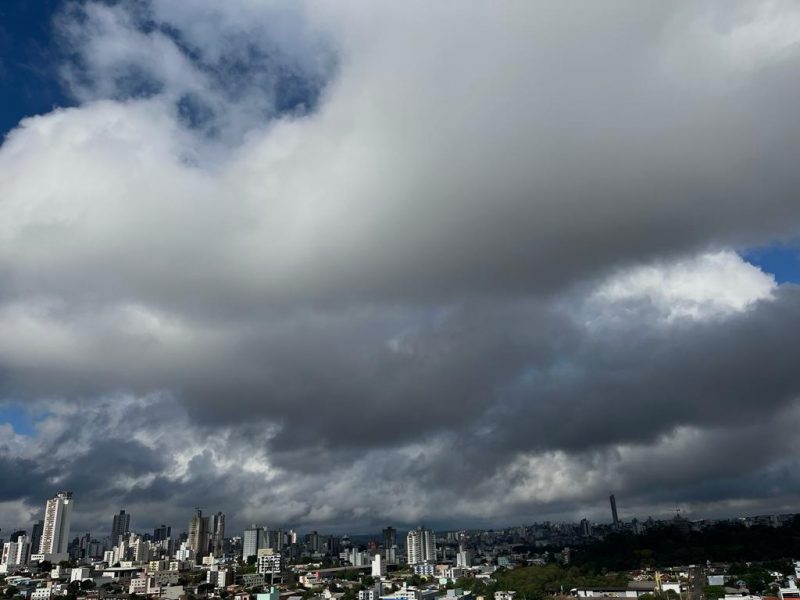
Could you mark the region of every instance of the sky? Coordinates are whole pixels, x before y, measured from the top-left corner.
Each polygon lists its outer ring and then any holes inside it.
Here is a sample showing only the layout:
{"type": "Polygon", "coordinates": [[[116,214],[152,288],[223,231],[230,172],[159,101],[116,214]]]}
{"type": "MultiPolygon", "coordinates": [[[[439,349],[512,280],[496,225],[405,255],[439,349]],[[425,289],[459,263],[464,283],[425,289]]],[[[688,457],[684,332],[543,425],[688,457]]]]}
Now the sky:
{"type": "Polygon", "coordinates": [[[124,507],[140,531],[162,523],[185,529],[194,507],[225,512],[232,533],[252,522],[303,530],[366,532],[385,526],[492,527],[546,520],[610,519],[607,496],[614,492],[622,519],[670,516],[676,507],[691,518],[795,512],[800,504],[798,465],[800,274],[800,118],[800,6],[792,2],[665,3],[612,1],[613,9],[581,2],[473,3],[275,2],[264,0],[11,1],[0,6],[0,397],[0,528],[28,527],[54,492],[71,489],[75,496],[74,531],[108,532],[113,514],[124,507]]]}

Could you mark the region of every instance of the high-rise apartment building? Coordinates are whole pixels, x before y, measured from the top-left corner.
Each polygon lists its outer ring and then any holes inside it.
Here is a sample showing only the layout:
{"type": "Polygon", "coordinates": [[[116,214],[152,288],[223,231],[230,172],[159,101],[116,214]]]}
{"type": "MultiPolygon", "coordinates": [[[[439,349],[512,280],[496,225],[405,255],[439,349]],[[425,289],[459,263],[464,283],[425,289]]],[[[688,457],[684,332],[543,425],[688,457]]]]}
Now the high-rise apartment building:
{"type": "Polygon", "coordinates": [[[211,516],[209,529],[210,541],[210,553],[216,558],[223,557],[224,549],[225,516],[221,511],[216,514],[211,516]]]}
{"type": "Polygon", "coordinates": [[[434,562],[436,558],[435,536],[433,531],[424,528],[420,526],[415,530],[408,531],[406,543],[407,561],[409,565],[421,564],[427,562],[434,562]]]}
{"type": "Polygon", "coordinates": [[[305,542],[307,550],[314,555],[320,551],[320,539],[319,535],[317,531],[313,531],[305,535],[305,542]]]}
{"type": "Polygon", "coordinates": [[[386,575],[386,566],[384,562],[380,553],[377,553],[373,558],[371,565],[371,577],[378,579],[386,575]]]}
{"type": "Polygon", "coordinates": [[[397,533],[395,528],[389,526],[382,530],[383,536],[383,548],[387,549],[397,545],[397,533]]]}
{"type": "Polygon", "coordinates": [[[277,529],[279,530],[267,530],[267,542],[266,547],[271,548],[279,552],[283,550],[285,543],[285,534],[283,530],[277,529]]]}
{"type": "Polygon", "coordinates": [[[120,538],[130,533],[130,514],[126,514],[125,510],[120,510],[119,514],[114,514],[111,531],[111,541],[113,545],[117,545],[120,541],[120,538]]]}
{"type": "Polygon", "coordinates": [[[619,522],[616,502],[614,494],[611,494],[609,498],[612,514],[612,524],[615,529],[619,528],[619,522]]]}
{"type": "Polygon", "coordinates": [[[382,530],[383,536],[383,557],[386,563],[392,564],[396,563],[397,557],[397,530],[390,526],[382,530]]]}
{"type": "Polygon", "coordinates": [[[244,530],[242,545],[243,545],[243,561],[247,562],[249,557],[257,557],[259,550],[270,547],[268,543],[268,534],[265,528],[253,524],[250,528],[244,530]]]}
{"type": "Polygon", "coordinates": [[[31,538],[31,552],[35,554],[39,552],[40,547],[44,521],[39,519],[32,527],[31,538]]]}
{"type": "Polygon", "coordinates": [[[42,534],[38,554],[62,556],[66,556],[69,539],[71,516],[73,505],[72,492],[63,491],[47,501],[42,534]]]}
{"type": "Polygon", "coordinates": [[[580,532],[581,536],[586,537],[591,537],[593,532],[591,523],[587,518],[583,518],[580,523],[580,532]]]}
{"type": "Polygon", "coordinates": [[[158,527],[154,529],[153,540],[154,542],[164,541],[171,538],[171,527],[163,524],[158,527]]]}
{"type": "Polygon", "coordinates": [[[195,514],[190,521],[188,534],[187,545],[197,560],[208,554],[209,540],[209,517],[202,517],[202,510],[198,508],[195,514]]]}

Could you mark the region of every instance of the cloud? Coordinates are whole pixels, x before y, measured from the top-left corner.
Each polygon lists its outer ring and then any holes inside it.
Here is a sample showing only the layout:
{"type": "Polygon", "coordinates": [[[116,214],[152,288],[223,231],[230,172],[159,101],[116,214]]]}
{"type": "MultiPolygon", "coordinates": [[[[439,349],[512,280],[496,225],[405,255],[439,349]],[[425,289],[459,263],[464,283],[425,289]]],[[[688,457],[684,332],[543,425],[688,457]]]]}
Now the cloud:
{"type": "Polygon", "coordinates": [[[626,271],[604,282],[594,293],[587,312],[596,316],[602,307],[609,308],[644,301],[649,303],[668,320],[688,318],[701,320],[716,317],[725,317],[745,310],[757,302],[772,298],[777,286],[775,278],[746,262],[734,252],[727,251],[706,254],[664,265],[639,267],[626,271]]]}
{"type": "MultiPolygon", "coordinates": [[[[178,525],[200,498],[239,525],[256,520],[323,527],[368,527],[385,520],[450,522],[574,515],[610,489],[622,490],[639,510],[695,500],[706,511],[724,511],[740,502],[766,507],[758,481],[774,482],[790,443],[762,444],[733,470],[711,451],[731,437],[755,441],[796,420],[798,346],[785,333],[798,316],[798,291],[739,258],[743,248],[795,235],[798,222],[794,89],[799,56],[782,19],[798,17],[792,4],[774,10],[733,3],[713,9],[644,4],[601,12],[583,4],[519,5],[504,11],[456,4],[420,5],[197,3],[192,7],[156,1],[135,4],[67,3],[54,26],[65,51],[61,73],[78,106],[24,119],[0,147],[0,397],[28,403],[40,416],[35,434],[0,447],[0,468],[18,481],[21,463],[37,480],[8,495],[8,515],[39,506],[52,487],[73,487],[81,501],[80,526],[102,528],[117,502],[139,515],[143,526],[168,518],[178,525]]],[[[792,482],[776,489],[785,503],[798,494],[792,482]]]]}

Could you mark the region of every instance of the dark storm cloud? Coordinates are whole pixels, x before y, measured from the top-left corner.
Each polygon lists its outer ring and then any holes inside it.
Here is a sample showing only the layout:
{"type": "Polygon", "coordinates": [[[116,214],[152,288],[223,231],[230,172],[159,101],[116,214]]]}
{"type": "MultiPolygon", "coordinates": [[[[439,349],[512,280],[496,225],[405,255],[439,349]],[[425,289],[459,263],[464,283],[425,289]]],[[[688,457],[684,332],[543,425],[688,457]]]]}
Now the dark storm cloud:
{"type": "Polygon", "coordinates": [[[779,437],[725,468],[712,451],[730,434],[752,442],[796,421],[798,345],[786,332],[800,317],[799,291],[775,283],[736,256],[735,249],[797,233],[798,120],[794,117],[800,55],[792,28],[775,30],[776,23],[800,23],[796,7],[732,3],[712,8],[639,3],[615,12],[579,4],[519,5],[506,12],[479,6],[375,6],[307,4],[286,10],[200,1],[191,7],[155,0],[132,8],[90,2],[70,5],[55,25],[73,55],[62,73],[81,106],[25,121],[0,148],[0,390],[3,396],[27,399],[46,416],[16,456],[46,483],[16,495],[29,507],[47,485],[70,485],[81,499],[81,526],[103,527],[114,504],[180,522],[199,501],[210,510],[228,510],[237,525],[252,520],[308,524],[506,518],[542,511],[565,515],[614,486],[644,507],[659,505],[659,495],[701,501],[710,512],[759,494],[750,489],[793,445],[779,437]],[[651,270],[625,279],[640,264],[651,270]],[[145,92],[130,85],[155,81],[145,92]]]}
{"type": "Polygon", "coordinates": [[[766,419],[797,400],[800,387],[800,372],[794,367],[800,348],[793,336],[787,336],[787,324],[800,322],[800,288],[785,285],[772,301],[724,321],[696,322],[668,328],[648,328],[641,325],[655,316],[629,314],[631,324],[621,331],[589,335],[566,358],[578,367],[575,371],[560,372],[554,365],[546,365],[541,374],[533,375],[529,383],[514,391],[498,427],[511,440],[521,419],[527,425],[515,436],[525,445],[533,438],[544,448],[584,448],[593,444],[647,440],[666,430],[683,424],[736,426],[740,423],[766,419]]]}

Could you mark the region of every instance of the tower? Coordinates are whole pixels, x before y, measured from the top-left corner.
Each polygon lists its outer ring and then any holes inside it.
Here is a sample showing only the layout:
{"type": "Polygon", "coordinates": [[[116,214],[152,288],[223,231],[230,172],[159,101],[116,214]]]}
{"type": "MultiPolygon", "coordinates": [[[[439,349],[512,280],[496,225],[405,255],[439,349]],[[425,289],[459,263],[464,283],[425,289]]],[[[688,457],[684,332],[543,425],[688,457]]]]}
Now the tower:
{"type": "Polygon", "coordinates": [[[209,529],[209,517],[203,517],[201,508],[197,508],[196,513],[190,521],[188,533],[187,545],[193,552],[196,558],[198,559],[208,554],[209,529]]]}
{"type": "Polygon", "coordinates": [[[243,561],[247,562],[249,557],[257,557],[259,549],[263,549],[268,547],[267,532],[264,528],[254,524],[249,528],[244,530],[242,546],[243,550],[243,561]]]}
{"type": "Polygon", "coordinates": [[[31,541],[31,553],[38,553],[40,549],[41,539],[43,530],[44,520],[39,520],[32,525],[31,541]]]}
{"type": "Polygon", "coordinates": [[[614,494],[611,494],[609,498],[612,514],[612,521],[614,529],[619,529],[619,522],[617,510],[616,502],[614,494]]]}
{"type": "Polygon", "coordinates": [[[130,532],[130,514],[126,514],[125,510],[120,510],[119,514],[114,514],[113,519],[111,533],[111,539],[112,545],[117,545],[119,542],[121,537],[124,536],[130,532]]]}
{"type": "Polygon", "coordinates": [[[73,505],[72,492],[63,491],[47,501],[44,521],[39,550],[39,554],[52,555],[66,555],[69,538],[71,516],[73,505]]]}
{"type": "Polygon", "coordinates": [[[433,561],[436,559],[435,537],[433,532],[420,526],[415,530],[408,531],[406,544],[407,560],[408,564],[413,565],[433,561]]]}
{"type": "Polygon", "coordinates": [[[225,516],[222,512],[212,515],[210,522],[210,535],[211,539],[210,544],[210,551],[215,558],[219,558],[223,556],[224,544],[225,516]]]}
{"type": "Polygon", "coordinates": [[[165,541],[171,537],[171,527],[163,524],[158,527],[154,529],[153,540],[156,542],[165,541]]]}
{"type": "Polygon", "coordinates": [[[383,529],[383,556],[386,563],[396,563],[397,543],[397,533],[395,528],[390,526],[383,529]]]}
{"type": "Polygon", "coordinates": [[[586,537],[592,537],[592,528],[591,524],[589,520],[585,518],[583,518],[580,523],[580,528],[581,536],[586,537]]]}

